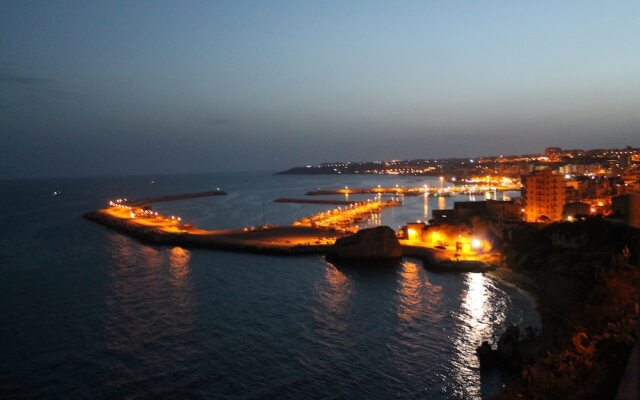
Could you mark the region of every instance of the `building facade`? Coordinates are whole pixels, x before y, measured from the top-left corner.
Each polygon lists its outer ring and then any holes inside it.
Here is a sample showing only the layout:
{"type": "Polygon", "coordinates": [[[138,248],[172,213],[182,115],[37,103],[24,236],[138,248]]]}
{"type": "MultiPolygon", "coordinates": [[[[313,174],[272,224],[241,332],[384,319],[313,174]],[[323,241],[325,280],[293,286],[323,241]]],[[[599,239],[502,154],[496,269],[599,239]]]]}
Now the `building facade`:
{"type": "Polygon", "coordinates": [[[564,176],[555,174],[549,170],[542,170],[522,177],[522,181],[523,187],[522,192],[525,204],[524,207],[524,217],[527,222],[549,222],[561,220],[563,217],[563,208],[565,203],[566,195],[564,176]]]}
{"type": "Polygon", "coordinates": [[[612,207],[616,216],[621,219],[625,224],[634,228],[640,228],[640,193],[627,193],[627,194],[615,197],[612,200],[612,207]]]}

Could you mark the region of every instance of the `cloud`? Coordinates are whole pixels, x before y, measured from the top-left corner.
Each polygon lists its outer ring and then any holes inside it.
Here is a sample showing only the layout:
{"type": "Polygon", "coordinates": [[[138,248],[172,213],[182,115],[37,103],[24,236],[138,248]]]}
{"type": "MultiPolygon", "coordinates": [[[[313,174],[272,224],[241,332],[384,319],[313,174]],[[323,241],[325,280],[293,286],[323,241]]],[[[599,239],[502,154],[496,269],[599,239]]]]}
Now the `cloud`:
{"type": "Polygon", "coordinates": [[[46,85],[52,83],[51,80],[39,77],[30,76],[26,76],[16,75],[11,73],[5,72],[0,72],[0,83],[8,84],[13,85],[36,86],[41,85],[46,85]]]}

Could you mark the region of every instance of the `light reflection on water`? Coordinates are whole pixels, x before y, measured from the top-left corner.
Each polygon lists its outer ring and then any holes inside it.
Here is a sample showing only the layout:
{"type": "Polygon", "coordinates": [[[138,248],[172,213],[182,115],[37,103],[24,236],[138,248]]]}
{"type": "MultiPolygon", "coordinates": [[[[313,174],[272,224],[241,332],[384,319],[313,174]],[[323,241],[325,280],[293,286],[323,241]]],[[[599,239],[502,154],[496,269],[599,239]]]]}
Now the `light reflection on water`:
{"type": "Polygon", "coordinates": [[[429,209],[429,195],[428,193],[424,193],[426,194],[422,197],[424,198],[423,205],[423,219],[426,223],[430,218],[429,209]]]}
{"type": "MultiPolygon", "coordinates": [[[[421,178],[334,176],[303,177],[259,175],[154,177],[156,184],[150,186],[148,178],[105,178],[74,181],[0,182],[0,192],[18,196],[19,202],[0,198],[12,224],[0,241],[5,276],[0,281],[5,330],[0,330],[0,343],[4,343],[0,365],[0,393],[12,390],[7,398],[87,398],[91,399],[222,398],[324,399],[329,398],[471,398],[490,393],[504,382],[498,379],[487,392],[473,358],[475,346],[503,328],[495,317],[506,314],[507,321],[520,324],[533,309],[528,298],[485,277],[427,272],[420,263],[407,260],[387,269],[355,268],[327,264],[322,257],[285,258],[146,245],[81,219],[81,214],[101,206],[115,194],[136,197],[203,191],[219,185],[230,195],[157,204],[159,212],[176,213],[206,228],[233,228],[263,222],[283,224],[333,206],[270,203],[277,197],[299,197],[311,188],[407,184],[413,186],[433,183],[421,178]],[[52,200],[47,188],[66,193],[52,200]]],[[[466,197],[439,198],[405,197],[403,206],[388,208],[373,220],[395,228],[466,197]]],[[[367,196],[351,195],[350,200],[365,200],[367,196]]]]}
{"type": "Polygon", "coordinates": [[[454,365],[454,378],[457,382],[458,394],[464,397],[481,398],[481,384],[479,370],[480,365],[475,350],[482,341],[491,339],[497,333],[495,328],[502,328],[506,318],[507,305],[508,299],[506,294],[496,287],[494,282],[480,273],[469,273],[465,275],[465,288],[461,296],[462,302],[459,315],[460,323],[453,339],[456,351],[454,365]]]}
{"type": "Polygon", "coordinates": [[[400,277],[400,287],[398,291],[399,298],[397,314],[399,318],[405,322],[411,322],[415,317],[421,313],[428,294],[421,278],[420,273],[423,267],[412,261],[405,261],[401,264],[400,277]]]}
{"type": "Polygon", "coordinates": [[[350,278],[331,263],[327,262],[324,271],[324,280],[318,282],[315,287],[316,292],[316,296],[323,308],[314,310],[314,318],[318,323],[320,328],[318,332],[323,338],[329,342],[345,343],[345,337],[341,336],[347,331],[349,323],[349,315],[350,297],[353,291],[353,285],[350,278]]]}
{"type": "Polygon", "coordinates": [[[171,269],[170,269],[172,277],[174,278],[174,283],[180,285],[184,284],[189,273],[189,268],[190,252],[187,250],[176,246],[169,250],[169,260],[171,269]]]}
{"type": "Polygon", "coordinates": [[[195,349],[191,343],[184,340],[192,330],[194,320],[195,292],[189,277],[190,252],[181,248],[160,249],[142,245],[122,235],[110,234],[108,246],[114,261],[105,301],[107,309],[104,318],[106,351],[113,356],[111,378],[107,383],[108,387],[120,389],[136,386],[136,379],[161,379],[166,375],[168,370],[175,369],[195,356],[195,349]],[[139,369],[139,376],[132,379],[129,370],[133,364],[139,369]]]}

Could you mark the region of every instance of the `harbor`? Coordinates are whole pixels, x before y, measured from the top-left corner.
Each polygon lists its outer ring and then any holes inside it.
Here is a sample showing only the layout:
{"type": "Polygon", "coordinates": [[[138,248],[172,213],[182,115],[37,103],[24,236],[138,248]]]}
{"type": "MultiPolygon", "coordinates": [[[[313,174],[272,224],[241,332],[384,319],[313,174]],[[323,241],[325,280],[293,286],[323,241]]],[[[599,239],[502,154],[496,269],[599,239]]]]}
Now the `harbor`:
{"type": "MultiPolygon", "coordinates": [[[[152,201],[169,201],[206,196],[207,191],[193,194],[171,195],[130,201],[120,198],[109,202],[108,207],[85,214],[85,218],[148,243],[219,250],[287,255],[326,254],[338,239],[351,235],[367,227],[381,225],[381,214],[385,208],[402,207],[403,203],[397,200],[369,199],[362,201],[314,199],[279,198],[273,202],[330,205],[338,206],[297,219],[289,225],[278,225],[266,224],[230,229],[206,229],[199,227],[177,215],[164,214],[152,209],[152,201]]],[[[427,226],[423,224],[410,223],[396,233],[403,256],[421,260],[427,269],[455,272],[484,272],[493,268],[494,256],[486,242],[460,235],[449,238],[445,232],[428,231],[427,226]]]]}
{"type": "Polygon", "coordinates": [[[345,195],[343,196],[370,194],[400,196],[416,196],[421,195],[442,196],[444,197],[462,195],[471,195],[475,196],[484,195],[488,193],[514,191],[520,191],[521,185],[518,181],[508,180],[500,181],[476,182],[465,184],[461,184],[445,185],[444,181],[441,177],[439,185],[426,185],[411,187],[401,186],[397,185],[393,187],[384,187],[380,185],[373,187],[355,188],[347,186],[342,188],[330,189],[318,189],[306,192],[306,196],[335,195],[345,195]]]}

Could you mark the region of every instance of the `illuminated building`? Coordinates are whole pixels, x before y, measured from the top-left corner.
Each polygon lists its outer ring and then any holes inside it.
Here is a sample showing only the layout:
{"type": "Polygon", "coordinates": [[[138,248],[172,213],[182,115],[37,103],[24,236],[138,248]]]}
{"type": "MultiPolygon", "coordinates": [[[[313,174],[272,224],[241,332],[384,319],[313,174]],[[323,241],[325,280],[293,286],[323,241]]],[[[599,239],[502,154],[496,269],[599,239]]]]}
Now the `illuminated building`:
{"type": "Polygon", "coordinates": [[[423,232],[427,229],[427,225],[425,223],[417,222],[410,222],[405,225],[402,229],[403,237],[408,240],[415,240],[422,241],[423,232]]]}
{"type": "Polygon", "coordinates": [[[522,177],[522,181],[523,187],[522,192],[525,203],[525,210],[524,212],[525,220],[529,222],[548,222],[561,220],[563,216],[563,208],[566,198],[564,176],[555,174],[549,170],[542,170],[522,177]]]}

